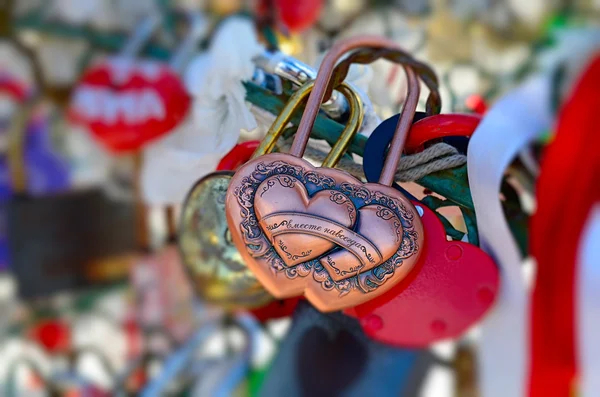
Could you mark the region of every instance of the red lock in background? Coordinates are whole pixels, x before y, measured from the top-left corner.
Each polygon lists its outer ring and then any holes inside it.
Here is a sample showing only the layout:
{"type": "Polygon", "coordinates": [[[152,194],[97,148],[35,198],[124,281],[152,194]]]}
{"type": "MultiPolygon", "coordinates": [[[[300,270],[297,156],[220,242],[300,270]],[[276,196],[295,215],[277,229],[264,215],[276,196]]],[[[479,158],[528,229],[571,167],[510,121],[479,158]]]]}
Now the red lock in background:
{"type": "Polygon", "coordinates": [[[179,77],[168,65],[150,61],[135,61],[129,58],[116,57],[94,64],[85,72],[74,91],[68,113],[71,121],[86,126],[97,140],[113,152],[124,152],[138,150],[145,144],[171,131],[184,119],[190,106],[190,100],[179,77]]]}

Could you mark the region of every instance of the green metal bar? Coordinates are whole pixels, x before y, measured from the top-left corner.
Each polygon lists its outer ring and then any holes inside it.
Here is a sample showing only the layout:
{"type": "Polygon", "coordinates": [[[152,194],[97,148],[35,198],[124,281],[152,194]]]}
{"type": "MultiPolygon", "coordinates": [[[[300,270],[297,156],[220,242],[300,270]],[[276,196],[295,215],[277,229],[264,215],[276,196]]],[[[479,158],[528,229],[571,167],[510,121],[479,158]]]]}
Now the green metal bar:
{"type": "Polygon", "coordinates": [[[471,210],[464,207],[459,207],[463,216],[467,231],[468,235],[468,239],[470,243],[479,246],[479,237],[477,232],[477,228],[476,217],[475,212],[471,210]]]}
{"type": "Polygon", "coordinates": [[[415,182],[420,185],[443,196],[460,207],[466,208],[470,210],[474,210],[474,206],[472,200],[467,175],[467,167],[465,165],[455,168],[441,171],[425,176],[415,182]]]}
{"type": "Polygon", "coordinates": [[[442,215],[436,211],[434,211],[439,220],[441,221],[444,227],[446,234],[452,238],[454,240],[460,240],[464,237],[464,233],[458,230],[452,225],[448,219],[447,219],[442,215]]]}
{"type": "Polygon", "coordinates": [[[524,258],[528,253],[528,246],[529,228],[528,228],[530,217],[518,208],[520,207],[511,202],[505,201],[503,203],[503,209],[510,229],[520,251],[524,258]]]}

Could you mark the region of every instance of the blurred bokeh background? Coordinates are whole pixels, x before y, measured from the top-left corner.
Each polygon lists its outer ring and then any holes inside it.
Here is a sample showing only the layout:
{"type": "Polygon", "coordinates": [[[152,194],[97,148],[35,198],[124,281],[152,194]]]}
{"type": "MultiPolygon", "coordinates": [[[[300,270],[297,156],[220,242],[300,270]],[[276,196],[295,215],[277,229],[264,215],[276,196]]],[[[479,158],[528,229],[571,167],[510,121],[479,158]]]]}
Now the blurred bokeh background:
{"type": "MultiPolygon", "coordinates": [[[[552,107],[556,113],[600,44],[600,1],[592,0],[1,0],[0,36],[0,396],[185,396],[316,396],[359,395],[445,397],[472,397],[481,395],[477,359],[480,337],[477,321],[459,336],[423,346],[392,346],[369,340],[355,319],[342,313],[322,314],[304,300],[277,301],[248,277],[212,197],[223,187],[207,184],[184,206],[187,194],[197,181],[219,167],[221,159],[238,144],[262,138],[291,90],[314,76],[325,51],[339,39],[360,35],[382,35],[394,41],[413,57],[430,65],[438,76],[443,113],[462,113],[484,117],[494,102],[529,78],[544,73],[552,76],[552,107]]],[[[347,79],[360,90],[366,113],[360,133],[367,137],[381,121],[400,112],[407,87],[400,65],[380,60],[368,65],[353,65],[347,79]]],[[[549,130],[511,166],[516,170],[501,198],[517,197],[518,207],[504,207],[523,257],[527,257],[528,220],[535,207],[535,173],[541,157],[552,134],[549,130]]],[[[440,206],[436,208],[450,239],[478,244],[473,222],[458,205],[440,206]]],[[[421,182],[421,177],[402,181],[402,187],[428,205],[447,196],[421,182]]],[[[464,174],[435,174],[439,180],[452,182],[454,191],[466,183],[466,143],[451,143],[464,174]]],[[[335,103],[318,117],[336,119],[335,103]]],[[[329,148],[324,141],[310,140],[316,151],[329,148]]],[[[523,267],[532,278],[530,262],[523,267]]],[[[418,110],[425,110],[424,94],[418,110]]]]}

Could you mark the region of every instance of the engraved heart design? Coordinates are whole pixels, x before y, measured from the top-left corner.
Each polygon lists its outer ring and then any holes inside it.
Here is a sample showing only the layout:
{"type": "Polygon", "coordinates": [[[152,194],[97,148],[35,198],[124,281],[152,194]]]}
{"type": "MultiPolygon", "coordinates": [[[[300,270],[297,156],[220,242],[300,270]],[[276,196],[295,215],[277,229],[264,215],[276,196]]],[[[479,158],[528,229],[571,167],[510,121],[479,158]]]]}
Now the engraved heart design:
{"type": "Polygon", "coordinates": [[[254,206],[257,218],[263,230],[284,262],[289,267],[317,258],[327,253],[320,261],[331,277],[337,282],[371,269],[389,259],[399,248],[402,238],[402,227],[399,218],[389,209],[380,205],[368,205],[361,208],[358,212],[350,199],[336,190],[321,190],[310,199],[306,189],[299,180],[288,175],[275,175],[265,180],[258,188],[254,206]],[[354,244],[356,248],[361,249],[361,241],[346,228],[352,230],[356,222],[355,233],[364,238],[372,245],[372,251],[361,260],[361,256],[357,256],[347,250],[344,244],[332,252],[338,245],[325,237],[308,234],[315,232],[321,222],[313,223],[315,217],[327,218],[331,223],[322,222],[323,226],[327,225],[332,239],[336,238],[339,243],[354,244]],[[276,236],[272,235],[283,228],[290,228],[300,232],[290,232],[276,236]],[[288,216],[276,216],[276,222],[264,220],[271,219],[270,215],[283,213],[288,216]]]}
{"type": "Polygon", "coordinates": [[[304,294],[309,301],[321,311],[332,311],[354,306],[374,298],[389,290],[409,274],[418,260],[423,242],[423,226],[414,205],[403,195],[391,187],[372,183],[364,183],[344,171],[328,168],[317,168],[303,159],[283,154],[268,154],[251,161],[238,169],[229,186],[226,200],[227,218],[233,241],[249,267],[266,289],[277,298],[286,298],[304,294]]]}
{"type": "Polygon", "coordinates": [[[254,206],[257,218],[265,234],[272,243],[274,248],[288,267],[317,258],[321,256],[335,247],[335,243],[320,237],[300,232],[296,233],[289,233],[273,236],[277,229],[271,229],[262,220],[272,214],[285,213],[290,215],[286,217],[277,217],[287,224],[279,226],[301,230],[306,229],[306,232],[311,232],[309,222],[303,223],[293,213],[309,214],[326,218],[347,228],[351,228],[357,220],[355,205],[344,195],[335,199],[340,194],[330,190],[321,190],[309,199],[307,190],[298,179],[287,175],[275,175],[265,180],[258,188],[254,206]]]}
{"type": "Polygon", "coordinates": [[[368,205],[363,207],[359,210],[358,223],[356,226],[356,232],[370,241],[375,243],[379,256],[375,258],[367,263],[362,263],[359,258],[346,250],[340,249],[330,253],[319,261],[328,271],[330,275],[335,281],[339,281],[371,269],[387,260],[395,254],[398,250],[402,241],[402,227],[401,222],[397,215],[387,208],[380,205],[368,205]]]}

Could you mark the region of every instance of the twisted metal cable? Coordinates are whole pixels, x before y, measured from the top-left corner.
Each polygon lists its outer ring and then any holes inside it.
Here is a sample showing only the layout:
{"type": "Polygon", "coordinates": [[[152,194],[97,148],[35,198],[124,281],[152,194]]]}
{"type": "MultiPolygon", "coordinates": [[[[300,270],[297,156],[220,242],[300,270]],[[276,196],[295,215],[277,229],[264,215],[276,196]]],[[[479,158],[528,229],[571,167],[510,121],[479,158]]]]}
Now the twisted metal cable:
{"type": "Polygon", "coordinates": [[[406,66],[410,66],[427,87],[430,91],[426,103],[426,111],[427,115],[432,115],[439,114],[441,110],[441,97],[439,91],[439,82],[436,74],[428,64],[417,60],[405,51],[394,49],[379,49],[365,48],[356,50],[344,59],[335,67],[331,81],[327,88],[325,100],[329,99],[334,88],[341,84],[347,76],[349,71],[350,66],[354,63],[363,64],[368,64],[380,59],[386,59],[392,62],[406,66]]]}
{"type": "MultiPolygon", "coordinates": [[[[416,154],[402,156],[397,170],[395,174],[395,180],[401,182],[410,182],[415,181],[425,176],[439,171],[457,167],[465,164],[467,160],[465,155],[459,153],[457,149],[452,146],[445,143],[437,143],[416,154]]],[[[342,158],[338,163],[337,168],[343,169],[359,179],[364,179],[363,166],[348,158],[342,158]]],[[[322,163],[327,155],[326,151],[320,149],[314,146],[309,143],[304,154],[306,157],[316,161],[322,163]]],[[[280,138],[277,145],[281,152],[287,152],[291,144],[293,138],[280,138]]]]}

